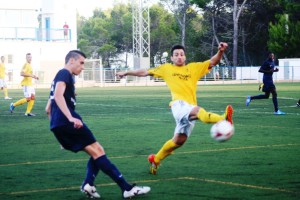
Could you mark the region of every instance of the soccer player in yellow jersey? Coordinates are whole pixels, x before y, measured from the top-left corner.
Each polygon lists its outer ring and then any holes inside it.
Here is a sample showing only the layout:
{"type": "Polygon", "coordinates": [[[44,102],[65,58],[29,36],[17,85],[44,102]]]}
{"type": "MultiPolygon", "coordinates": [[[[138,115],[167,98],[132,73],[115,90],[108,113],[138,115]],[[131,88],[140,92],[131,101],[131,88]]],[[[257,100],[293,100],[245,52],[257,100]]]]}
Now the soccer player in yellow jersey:
{"type": "Polygon", "coordinates": [[[156,174],[158,167],[163,159],[170,155],[176,149],[182,146],[186,141],[192,132],[195,122],[194,120],[199,120],[206,123],[215,123],[222,120],[226,120],[232,123],[233,109],[231,105],[227,106],[224,114],[220,115],[206,111],[204,108],[197,105],[196,91],[198,80],[210,71],[212,67],[217,65],[221,59],[224,52],[228,46],[227,43],[221,42],[218,47],[218,51],[211,59],[204,62],[193,62],[186,65],[185,63],[186,59],[185,52],[185,48],[181,45],[176,45],[171,48],[171,60],[174,64],[166,63],[155,68],[145,69],[139,69],[131,71],[121,72],[117,72],[116,76],[121,78],[128,75],[141,77],[150,76],[158,77],[164,79],[171,92],[172,98],[170,105],[176,124],[175,130],[172,139],[166,141],[157,154],[153,154],[149,155],[148,160],[150,163],[150,173],[156,174]]]}
{"type": "Polygon", "coordinates": [[[4,99],[13,99],[8,96],[7,86],[5,80],[6,71],[5,64],[5,57],[3,56],[1,56],[0,71],[0,87],[2,91],[3,89],[4,93],[4,99]]]}
{"type": "Polygon", "coordinates": [[[32,78],[37,80],[39,79],[37,76],[33,75],[33,71],[31,66],[32,56],[30,53],[27,53],[26,56],[26,62],[23,66],[20,75],[24,77],[21,83],[21,84],[23,88],[24,96],[26,98],[23,98],[14,103],[12,103],[10,104],[10,108],[11,114],[15,108],[16,107],[25,103],[28,102],[27,107],[27,109],[25,113],[25,116],[35,116],[31,111],[34,105],[35,97],[35,90],[33,86],[32,79],[32,78]]]}

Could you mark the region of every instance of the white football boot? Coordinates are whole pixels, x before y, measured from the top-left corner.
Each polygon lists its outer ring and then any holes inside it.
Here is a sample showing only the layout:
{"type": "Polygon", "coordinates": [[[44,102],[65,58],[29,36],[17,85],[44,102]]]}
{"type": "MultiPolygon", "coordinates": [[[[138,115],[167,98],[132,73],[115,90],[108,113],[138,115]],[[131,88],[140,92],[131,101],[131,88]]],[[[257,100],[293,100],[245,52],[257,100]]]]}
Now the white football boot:
{"type": "Polygon", "coordinates": [[[123,194],[123,198],[130,198],[135,196],[142,195],[148,193],[151,189],[150,187],[146,186],[135,186],[129,191],[124,191],[123,194]]]}
{"type": "Polygon", "coordinates": [[[88,183],[83,186],[85,187],[81,187],[81,191],[86,194],[89,198],[100,198],[100,196],[97,192],[95,186],[90,186],[88,183]]]}

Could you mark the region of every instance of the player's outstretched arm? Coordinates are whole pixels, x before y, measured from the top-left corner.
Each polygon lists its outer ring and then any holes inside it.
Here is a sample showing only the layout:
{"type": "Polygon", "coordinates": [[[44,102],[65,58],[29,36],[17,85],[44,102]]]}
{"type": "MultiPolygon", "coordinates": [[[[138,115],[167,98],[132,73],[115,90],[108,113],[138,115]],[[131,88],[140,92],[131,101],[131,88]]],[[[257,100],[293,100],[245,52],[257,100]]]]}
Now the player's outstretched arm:
{"type": "Polygon", "coordinates": [[[117,77],[122,78],[126,76],[133,76],[144,77],[149,75],[148,70],[146,69],[137,69],[139,70],[125,71],[117,72],[116,75],[117,77]]]}
{"type": "Polygon", "coordinates": [[[227,49],[228,45],[228,44],[224,42],[220,42],[219,46],[218,47],[218,51],[212,58],[211,56],[210,63],[210,68],[217,65],[220,61],[222,57],[225,50],[227,49]]]}

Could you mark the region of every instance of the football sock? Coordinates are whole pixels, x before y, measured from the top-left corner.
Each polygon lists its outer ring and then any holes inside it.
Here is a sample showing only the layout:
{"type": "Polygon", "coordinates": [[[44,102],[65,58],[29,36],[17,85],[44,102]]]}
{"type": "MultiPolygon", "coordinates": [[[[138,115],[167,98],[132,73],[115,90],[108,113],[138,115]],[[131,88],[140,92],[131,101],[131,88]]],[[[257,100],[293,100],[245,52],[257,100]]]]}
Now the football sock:
{"type": "Polygon", "coordinates": [[[272,99],[274,107],[275,112],[277,112],[279,110],[278,105],[277,95],[275,96],[273,95],[272,99]]]}
{"type": "Polygon", "coordinates": [[[34,103],[35,100],[30,100],[27,105],[27,108],[26,113],[30,113],[33,107],[34,103]]]}
{"type": "Polygon", "coordinates": [[[83,185],[86,185],[84,184],[89,183],[89,185],[93,186],[94,185],[94,181],[99,171],[99,167],[98,169],[96,165],[95,167],[95,162],[93,158],[91,157],[88,162],[87,165],[87,171],[85,180],[83,185]]]}
{"type": "Polygon", "coordinates": [[[21,99],[14,103],[13,106],[15,106],[15,107],[23,104],[27,102],[27,100],[28,99],[25,98],[21,99]]]}
{"type": "Polygon", "coordinates": [[[8,97],[8,93],[7,88],[3,88],[5,98],[6,97],[8,97]]]}
{"type": "Polygon", "coordinates": [[[181,146],[179,145],[178,145],[171,139],[167,141],[155,156],[154,160],[156,164],[157,163],[161,163],[159,162],[164,159],[171,154],[172,154],[172,152],[177,148],[181,146]]]}
{"type": "Polygon", "coordinates": [[[214,113],[208,112],[204,109],[202,108],[200,108],[198,113],[197,114],[198,119],[203,122],[208,123],[215,123],[217,122],[225,119],[225,115],[219,115],[214,113]]]}
{"type": "Polygon", "coordinates": [[[251,100],[256,99],[267,99],[270,97],[264,94],[261,95],[259,95],[251,97],[251,100]]]}
{"type": "Polygon", "coordinates": [[[103,155],[95,160],[95,165],[111,178],[112,178],[114,182],[116,182],[123,192],[124,190],[128,191],[132,189],[134,187],[128,183],[127,182],[124,178],[123,176],[116,167],[115,165],[110,162],[106,155],[103,155]]]}

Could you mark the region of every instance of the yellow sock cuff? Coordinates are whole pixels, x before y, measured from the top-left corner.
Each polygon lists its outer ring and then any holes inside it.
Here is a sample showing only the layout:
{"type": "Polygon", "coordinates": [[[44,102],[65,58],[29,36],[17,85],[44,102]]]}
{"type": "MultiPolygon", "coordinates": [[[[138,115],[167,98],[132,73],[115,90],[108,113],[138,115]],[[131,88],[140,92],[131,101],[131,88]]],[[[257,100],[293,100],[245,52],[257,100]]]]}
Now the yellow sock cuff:
{"type": "Polygon", "coordinates": [[[219,121],[223,120],[226,118],[222,115],[219,115],[214,113],[208,112],[204,109],[202,108],[200,108],[197,114],[198,119],[203,122],[208,123],[215,123],[219,121]]]}

